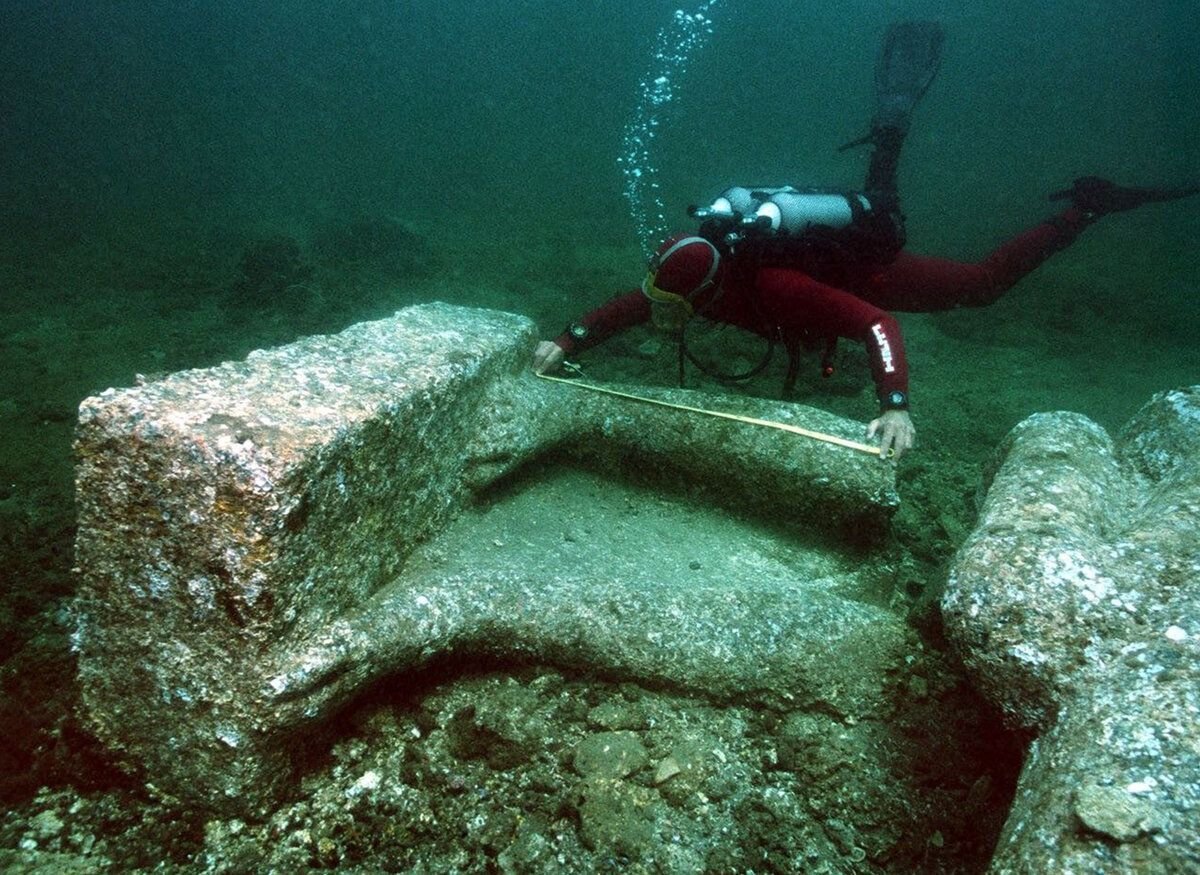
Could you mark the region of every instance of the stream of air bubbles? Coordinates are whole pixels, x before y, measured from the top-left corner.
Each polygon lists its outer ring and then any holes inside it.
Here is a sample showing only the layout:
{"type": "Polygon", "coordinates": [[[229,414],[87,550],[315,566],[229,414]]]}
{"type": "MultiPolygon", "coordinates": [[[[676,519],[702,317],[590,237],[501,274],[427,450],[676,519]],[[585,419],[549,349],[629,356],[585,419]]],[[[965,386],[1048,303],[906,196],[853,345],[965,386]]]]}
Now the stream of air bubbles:
{"type": "Polygon", "coordinates": [[[650,72],[639,84],[637,105],[630,121],[624,129],[618,161],[624,177],[624,195],[628,201],[636,232],[645,255],[649,257],[667,233],[667,225],[658,176],[659,172],[653,146],[667,109],[672,100],[692,58],[712,34],[713,23],[710,14],[722,0],[705,0],[693,13],[679,9],[674,12],[671,21],[657,33],[650,72]]]}

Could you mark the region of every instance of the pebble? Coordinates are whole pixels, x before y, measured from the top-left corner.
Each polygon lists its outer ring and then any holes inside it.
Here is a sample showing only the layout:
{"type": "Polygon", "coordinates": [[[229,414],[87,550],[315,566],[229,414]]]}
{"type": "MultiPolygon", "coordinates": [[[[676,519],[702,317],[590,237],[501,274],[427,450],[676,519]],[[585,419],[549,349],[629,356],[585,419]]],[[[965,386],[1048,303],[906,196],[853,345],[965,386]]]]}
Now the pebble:
{"type": "Polygon", "coordinates": [[[600,704],[589,710],[587,714],[587,719],[590,724],[605,730],[630,730],[645,727],[645,718],[640,709],[634,705],[623,702],[608,701],[600,704]]]}
{"type": "Polygon", "coordinates": [[[676,759],[671,756],[669,756],[660,761],[654,775],[654,785],[661,784],[681,772],[682,768],[676,759]]]}
{"type": "Polygon", "coordinates": [[[651,338],[638,346],[637,350],[639,355],[646,358],[652,358],[658,354],[662,347],[661,341],[656,338],[651,338]]]}
{"type": "Polygon", "coordinates": [[[647,752],[636,734],[626,730],[594,733],[581,741],[575,751],[573,765],[576,771],[584,777],[623,778],[644,766],[649,760],[647,752]]]}
{"type": "Polygon", "coordinates": [[[46,810],[35,816],[30,824],[37,838],[43,840],[52,838],[60,834],[64,827],[64,823],[53,810],[46,810]]]}

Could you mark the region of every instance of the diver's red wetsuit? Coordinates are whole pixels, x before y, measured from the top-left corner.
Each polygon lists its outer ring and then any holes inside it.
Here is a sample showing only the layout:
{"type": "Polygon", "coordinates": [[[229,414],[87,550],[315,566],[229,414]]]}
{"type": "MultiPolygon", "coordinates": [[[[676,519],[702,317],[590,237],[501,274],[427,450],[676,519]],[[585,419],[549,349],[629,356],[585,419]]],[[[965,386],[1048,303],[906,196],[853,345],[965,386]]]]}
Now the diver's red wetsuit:
{"type": "MultiPolygon", "coordinates": [[[[925,312],[989,305],[1054,253],[1069,245],[1089,222],[1089,216],[1074,206],[1005,243],[977,264],[901,253],[889,264],[868,266],[840,265],[837,285],[793,268],[764,267],[751,274],[735,269],[722,271],[720,294],[694,303],[703,317],[737,326],[767,337],[779,337],[786,343],[803,338],[846,338],[862,342],[867,349],[879,398],[886,409],[890,396],[908,401],[908,367],[898,322],[886,311],[925,312]]],[[[638,289],[617,297],[577,321],[588,330],[582,341],[565,332],[554,340],[569,356],[597,344],[623,330],[650,320],[652,304],[638,289]]]]}

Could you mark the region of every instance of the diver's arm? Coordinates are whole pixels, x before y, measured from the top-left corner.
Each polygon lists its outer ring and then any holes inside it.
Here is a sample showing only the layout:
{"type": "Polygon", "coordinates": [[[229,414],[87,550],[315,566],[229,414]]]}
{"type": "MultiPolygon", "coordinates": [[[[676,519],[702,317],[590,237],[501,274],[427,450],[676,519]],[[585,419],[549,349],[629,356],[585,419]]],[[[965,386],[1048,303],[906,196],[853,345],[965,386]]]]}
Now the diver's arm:
{"type": "Polygon", "coordinates": [[[540,373],[557,369],[566,356],[572,356],[592,347],[629,328],[648,321],[651,313],[649,300],[637,289],[614,298],[570,324],[559,336],[550,341],[541,341],[534,353],[533,368],[540,373]],[[557,347],[561,354],[556,353],[551,347],[557,347]]]}
{"type": "Polygon", "coordinates": [[[898,458],[915,445],[916,431],[908,411],[908,387],[906,358],[899,325],[893,317],[880,311],[880,318],[873,320],[867,330],[865,341],[882,413],[868,424],[867,431],[868,440],[878,436],[881,458],[898,458]]]}
{"type": "Polygon", "coordinates": [[[757,274],[758,293],[764,315],[788,333],[810,332],[819,336],[837,336],[861,342],[866,350],[882,413],[868,425],[868,437],[879,436],[883,450],[892,449],[897,457],[914,444],[915,431],[908,413],[908,368],[903,340],[898,322],[889,313],[849,292],[824,284],[801,272],[782,268],[765,268],[757,274]]]}

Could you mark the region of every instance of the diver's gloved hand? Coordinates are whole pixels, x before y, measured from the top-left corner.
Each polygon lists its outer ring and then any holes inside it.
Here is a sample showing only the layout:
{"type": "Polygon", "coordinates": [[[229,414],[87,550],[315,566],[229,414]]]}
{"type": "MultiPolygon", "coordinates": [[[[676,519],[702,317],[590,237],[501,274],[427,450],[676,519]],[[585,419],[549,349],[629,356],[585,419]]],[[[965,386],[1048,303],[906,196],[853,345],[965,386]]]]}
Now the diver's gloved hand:
{"type": "Polygon", "coordinates": [[[1054,192],[1049,196],[1050,200],[1070,200],[1078,209],[1095,216],[1132,209],[1147,203],[1169,201],[1200,193],[1200,188],[1158,189],[1120,186],[1106,179],[1094,176],[1076,178],[1071,188],[1054,192]]]}

